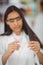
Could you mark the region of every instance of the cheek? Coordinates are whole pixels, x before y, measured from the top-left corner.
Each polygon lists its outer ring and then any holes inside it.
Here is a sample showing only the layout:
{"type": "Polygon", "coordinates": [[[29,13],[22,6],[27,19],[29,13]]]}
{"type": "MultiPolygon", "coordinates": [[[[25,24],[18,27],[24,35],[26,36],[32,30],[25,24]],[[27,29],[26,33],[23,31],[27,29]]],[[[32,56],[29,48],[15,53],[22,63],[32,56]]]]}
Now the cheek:
{"type": "Polygon", "coordinates": [[[12,30],[13,30],[14,26],[14,24],[11,24],[9,25],[12,30]]]}
{"type": "Polygon", "coordinates": [[[21,28],[23,26],[23,22],[22,21],[18,23],[21,28]]]}
{"type": "Polygon", "coordinates": [[[11,23],[7,23],[8,26],[12,29],[14,25],[11,23]]]}

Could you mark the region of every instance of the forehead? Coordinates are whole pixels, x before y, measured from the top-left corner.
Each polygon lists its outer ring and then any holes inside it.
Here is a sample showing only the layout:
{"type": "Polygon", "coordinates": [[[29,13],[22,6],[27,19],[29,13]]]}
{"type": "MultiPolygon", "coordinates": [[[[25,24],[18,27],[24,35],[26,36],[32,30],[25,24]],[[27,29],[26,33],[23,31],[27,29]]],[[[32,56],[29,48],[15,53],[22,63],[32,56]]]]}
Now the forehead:
{"type": "Polygon", "coordinates": [[[7,19],[15,18],[19,16],[19,13],[15,11],[14,11],[10,13],[9,12],[7,19]]]}

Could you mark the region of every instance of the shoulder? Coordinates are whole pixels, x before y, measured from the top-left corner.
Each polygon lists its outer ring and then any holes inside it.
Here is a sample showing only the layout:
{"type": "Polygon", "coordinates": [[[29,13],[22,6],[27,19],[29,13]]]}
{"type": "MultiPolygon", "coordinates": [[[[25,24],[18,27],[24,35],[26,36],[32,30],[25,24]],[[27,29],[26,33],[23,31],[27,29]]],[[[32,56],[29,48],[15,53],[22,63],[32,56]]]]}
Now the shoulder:
{"type": "Polygon", "coordinates": [[[3,44],[1,43],[6,43],[8,40],[9,38],[10,40],[11,36],[12,35],[8,36],[4,35],[6,36],[0,36],[0,43],[3,44]]]}
{"type": "Polygon", "coordinates": [[[3,46],[7,41],[7,36],[0,36],[0,46],[3,46]]]}
{"type": "Polygon", "coordinates": [[[8,36],[0,36],[0,40],[5,40],[7,37],[8,36]]]}
{"type": "Polygon", "coordinates": [[[0,36],[0,40],[5,40],[10,36],[5,36],[7,35],[3,36],[0,36]]]}
{"type": "Polygon", "coordinates": [[[13,35],[12,34],[10,35],[6,36],[8,35],[2,36],[0,36],[0,44],[8,44],[14,41],[13,35]]]}

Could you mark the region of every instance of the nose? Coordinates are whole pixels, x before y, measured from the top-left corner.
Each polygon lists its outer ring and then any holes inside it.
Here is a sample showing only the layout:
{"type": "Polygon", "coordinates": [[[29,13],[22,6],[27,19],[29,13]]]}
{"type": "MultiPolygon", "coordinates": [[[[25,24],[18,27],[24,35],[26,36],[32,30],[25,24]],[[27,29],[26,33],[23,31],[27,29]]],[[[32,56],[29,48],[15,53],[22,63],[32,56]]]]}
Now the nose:
{"type": "Polygon", "coordinates": [[[15,19],[14,24],[17,25],[17,21],[15,19]]]}

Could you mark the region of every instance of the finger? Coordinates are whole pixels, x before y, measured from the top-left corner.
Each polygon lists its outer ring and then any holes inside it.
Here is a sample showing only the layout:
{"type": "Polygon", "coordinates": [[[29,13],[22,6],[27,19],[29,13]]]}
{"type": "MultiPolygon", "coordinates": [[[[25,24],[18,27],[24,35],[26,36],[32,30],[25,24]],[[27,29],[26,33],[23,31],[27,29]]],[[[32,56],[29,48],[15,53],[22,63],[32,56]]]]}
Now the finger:
{"type": "Polygon", "coordinates": [[[35,47],[37,45],[35,44],[28,44],[28,47],[35,47]]]}
{"type": "Polygon", "coordinates": [[[33,44],[38,43],[37,41],[30,41],[29,44],[33,44]]]}
{"type": "Polygon", "coordinates": [[[36,52],[40,51],[35,48],[35,47],[31,47],[30,49],[36,52]]]}
{"type": "Polygon", "coordinates": [[[37,53],[38,53],[38,50],[34,49],[32,50],[37,53]]]}
{"type": "Polygon", "coordinates": [[[36,48],[32,47],[30,49],[36,52],[37,51],[38,51],[36,48]]]}

